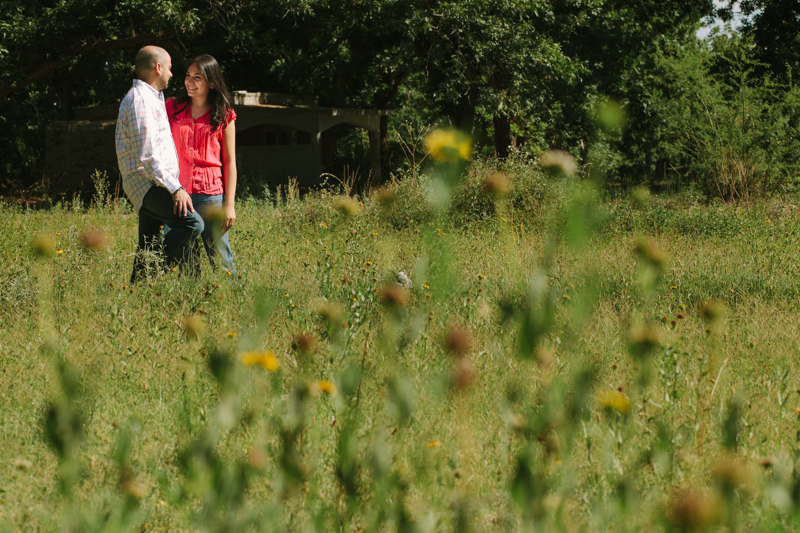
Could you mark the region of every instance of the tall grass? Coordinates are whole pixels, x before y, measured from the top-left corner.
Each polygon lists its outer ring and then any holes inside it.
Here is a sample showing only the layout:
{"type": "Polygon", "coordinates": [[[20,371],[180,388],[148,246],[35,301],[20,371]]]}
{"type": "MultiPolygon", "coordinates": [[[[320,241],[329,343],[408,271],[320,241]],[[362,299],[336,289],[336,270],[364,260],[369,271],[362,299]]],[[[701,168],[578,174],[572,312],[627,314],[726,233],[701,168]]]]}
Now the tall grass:
{"type": "Polygon", "coordinates": [[[679,197],[605,200],[596,184],[546,174],[533,162],[514,162],[501,169],[478,163],[454,184],[448,202],[429,201],[449,172],[462,173],[460,161],[446,159],[425,175],[350,203],[331,190],[271,202],[242,200],[232,241],[239,279],[205,269],[198,280],[167,272],[132,287],[128,283],[135,239],[135,216],[121,204],[61,204],[48,211],[29,211],[3,205],[0,214],[6,230],[0,234],[0,530],[421,530],[498,530],[785,529],[796,527],[798,438],[798,268],[788,260],[798,244],[797,213],[791,202],[704,207],[679,197]],[[101,228],[107,242],[92,241],[89,231],[101,228]],[[409,288],[396,283],[400,270],[412,280],[409,288]]]}

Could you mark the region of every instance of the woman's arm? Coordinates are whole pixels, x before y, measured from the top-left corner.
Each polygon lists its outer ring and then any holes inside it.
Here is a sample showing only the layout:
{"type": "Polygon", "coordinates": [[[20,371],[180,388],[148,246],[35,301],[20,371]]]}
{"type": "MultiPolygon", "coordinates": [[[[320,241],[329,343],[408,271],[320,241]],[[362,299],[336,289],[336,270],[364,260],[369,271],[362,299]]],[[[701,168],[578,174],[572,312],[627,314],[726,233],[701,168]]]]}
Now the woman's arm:
{"type": "Polygon", "coordinates": [[[224,216],[223,227],[223,233],[229,230],[235,222],[236,218],[235,207],[235,195],[237,180],[237,174],[235,148],[235,121],[231,121],[224,130],[223,134],[222,153],[224,198],[223,211],[224,216]]]}

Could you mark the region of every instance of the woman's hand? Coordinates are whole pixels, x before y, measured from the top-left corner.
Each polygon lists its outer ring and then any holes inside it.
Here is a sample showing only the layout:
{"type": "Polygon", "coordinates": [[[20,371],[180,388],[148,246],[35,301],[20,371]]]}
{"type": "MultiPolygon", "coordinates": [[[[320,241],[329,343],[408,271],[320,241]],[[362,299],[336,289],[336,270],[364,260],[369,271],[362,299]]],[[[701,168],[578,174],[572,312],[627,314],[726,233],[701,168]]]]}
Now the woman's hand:
{"type": "Polygon", "coordinates": [[[229,230],[234,224],[236,220],[236,216],[235,209],[234,205],[225,205],[223,208],[223,221],[222,230],[223,234],[229,230]]]}

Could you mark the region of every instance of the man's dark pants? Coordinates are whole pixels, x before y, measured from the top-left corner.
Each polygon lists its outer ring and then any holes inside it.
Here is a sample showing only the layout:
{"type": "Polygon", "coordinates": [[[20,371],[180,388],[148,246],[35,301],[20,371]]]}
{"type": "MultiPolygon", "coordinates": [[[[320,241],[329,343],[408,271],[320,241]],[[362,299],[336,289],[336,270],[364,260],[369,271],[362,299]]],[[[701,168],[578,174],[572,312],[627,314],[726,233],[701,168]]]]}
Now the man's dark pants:
{"type": "Polygon", "coordinates": [[[174,213],[174,204],[172,196],[166,189],[154,185],[145,195],[139,212],[138,245],[131,278],[131,282],[135,282],[145,276],[147,263],[146,252],[158,250],[161,243],[162,226],[168,226],[171,230],[163,237],[163,248],[167,266],[178,266],[183,270],[192,273],[196,271],[194,264],[193,245],[204,229],[203,219],[195,212],[190,212],[183,216],[174,213]]]}

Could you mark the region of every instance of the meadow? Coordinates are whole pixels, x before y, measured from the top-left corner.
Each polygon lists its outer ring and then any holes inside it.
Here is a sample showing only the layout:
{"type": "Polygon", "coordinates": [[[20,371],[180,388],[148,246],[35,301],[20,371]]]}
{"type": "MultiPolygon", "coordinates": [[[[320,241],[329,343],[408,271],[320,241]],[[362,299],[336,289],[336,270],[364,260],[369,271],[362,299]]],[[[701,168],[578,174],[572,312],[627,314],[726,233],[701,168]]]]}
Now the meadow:
{"type": "Polygon", "coordinates": [[[113,198],[100,186],[93,202],[62,202],[42,211],[0,204],[0,530],[5,531],[553,531],[790,530],[800,519],[800,267],[795,261],[800,238],[798,209],[790,197],[730,205],[704,201],[688,193],[656,196],[642,189],[616,193],[591,180],[549,175],[534,161],[513,160],[504,165],[477,162],[467,170],[453,162],[427,175],[412,171],[378,192],[352,196],[342,183],[300,195],[290,186],[271,195],[243,196],[231,238],[237,273],[215,272],[205,263],[197,280],[166,270],[137,285],[129,284],[137,220],[125,201],[113,198]],[[397,281],[401,271],[411,280],[408,288],[397,281]]]}

